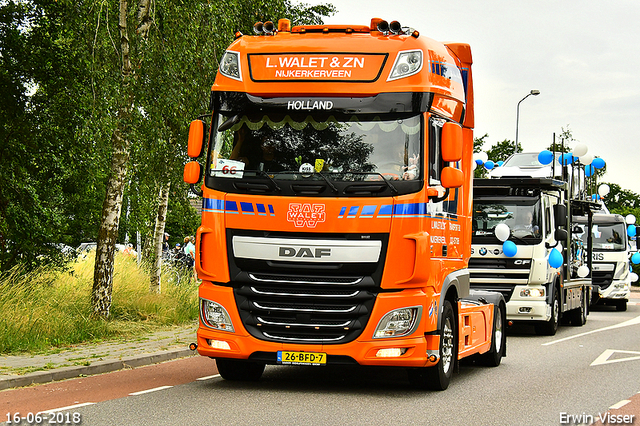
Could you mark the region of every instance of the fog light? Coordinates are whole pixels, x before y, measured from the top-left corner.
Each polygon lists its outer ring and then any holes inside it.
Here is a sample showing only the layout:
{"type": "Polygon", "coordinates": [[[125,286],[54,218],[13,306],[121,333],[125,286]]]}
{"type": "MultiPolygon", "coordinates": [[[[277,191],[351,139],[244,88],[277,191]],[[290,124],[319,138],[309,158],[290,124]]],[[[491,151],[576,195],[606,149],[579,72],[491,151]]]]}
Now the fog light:
{"type": "Polygon", "coordinates": [[[204,325],[214,329],[231,332],[234,332],[234,328],[229,315],[222,305],[212,301],[204,299],[201,299],[201,319],[204,325]]]}
{"type": "Polygon", "coordinates": [[[386,357],[384,358],[398,357],[402,356],[406,351],[408,349],[404,348],[384,348],[386,349],[381,349],[376,353],[376,357],[386,357]]]}
{"type": "Polygon", "coordinates": [[[213,340],[207,339],[207,341],[208,345],[215,349],[227,350],[231,349],[229,344],[225,341],[213,340]]]}

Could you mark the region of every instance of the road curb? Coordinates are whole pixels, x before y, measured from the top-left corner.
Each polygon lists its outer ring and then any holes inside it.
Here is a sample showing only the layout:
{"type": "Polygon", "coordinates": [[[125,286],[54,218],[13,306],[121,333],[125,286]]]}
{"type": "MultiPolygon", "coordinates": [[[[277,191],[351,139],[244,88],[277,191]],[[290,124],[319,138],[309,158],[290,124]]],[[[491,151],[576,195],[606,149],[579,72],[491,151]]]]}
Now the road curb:
{"type": "Polygon", "coordinates": [[[122,359],[112,360],[98,361],[88,366],[72,366],[59,368],[46,371],[40,371],[18,376],[4,377],[0,378],[0,390],[28,386],[34,384],[40,384],[79,377],[99,374],[116,371],[128,368],[135,368],[159,363],[179,358],[192,356],[197,353],[187,348],[156,352],[137,356],[123,357],[122,359]]]}

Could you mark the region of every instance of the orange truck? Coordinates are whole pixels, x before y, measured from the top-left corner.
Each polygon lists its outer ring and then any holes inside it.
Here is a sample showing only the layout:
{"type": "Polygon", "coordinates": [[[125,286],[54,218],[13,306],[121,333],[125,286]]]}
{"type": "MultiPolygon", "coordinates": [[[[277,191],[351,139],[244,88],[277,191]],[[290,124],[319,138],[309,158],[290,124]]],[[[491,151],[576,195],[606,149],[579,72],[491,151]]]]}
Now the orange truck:
{"type": "Polygon", "coordinates": [[[196,269],[199,277],[200,323],[193,349],[216,360],[219,373],[226,380],[259,380],[267,364],[322,366],[337,365],[397,366],[408,372],[409,383],[419,388],[446,390],[458,359],[469,357],[489,366],[497,366],[505,354],[505,304],[500,293],[470,291],[468,264],[471,246],[473,114],[472,59],[469,44],[439,43],[397,23],[374,18],[369,25],[334,25],[292,26],[288,19],[255,24],[255,36],[237,35],[222,57],[210,97],[211,121],[194,120],[190,125],[188,153],[192,160],[185,166],[184,179],[203,200],[202,223],[196,237],[196,269]]]}

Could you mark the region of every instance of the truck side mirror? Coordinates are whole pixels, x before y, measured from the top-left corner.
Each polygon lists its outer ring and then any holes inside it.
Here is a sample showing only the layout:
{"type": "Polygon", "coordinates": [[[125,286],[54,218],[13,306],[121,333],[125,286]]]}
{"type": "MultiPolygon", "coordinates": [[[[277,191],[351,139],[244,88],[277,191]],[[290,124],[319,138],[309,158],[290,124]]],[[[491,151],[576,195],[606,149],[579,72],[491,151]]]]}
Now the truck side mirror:
{"type": "Polygon", "coordinates": [[[563,204],[557,204],[553,206],[555,223],[556,227],[566,227],[567,225],[567,209],[565,205],[563,204]]]}
{"type": "Polygon", "coordinates": [[[188,143],[188,153],[189,157],[193,158],[197,158],[202,155],[205,143],[204,144],[205,132],[205,123],[201,120],[193,120],[190,124],[189,130],[188,143]]]}
{"type": "Polygon", "coordinates": [[[443,162],[456,162],[462,159],[463,144],[462,127],[456,123],[452,122],[446,122],[443,126],[441,140],[441,151],[443,162]]]}
{"type": "Polygon", "coordinates": [[[444,167],[441,172],[441,185],[445,188],[457,188],[462,186],[464,182],[464,175],[462,171],[458,169],[451,167],[444,167]]]}
{"type": "Polygon", "coordinates": [[[557,241],[566,241],[568,237],[568,234],[566,230],[565,229],[557,228],[554,233],[554,239],[557,241]]]}
{"type": "Polygon", "coordinates": [[[202,173],[202,167],[199,163],[195,161],[191,161],[185,165],[183,175],[183,181],[189,184],[194,184],[198,183],[201,179],[202,173]]]}

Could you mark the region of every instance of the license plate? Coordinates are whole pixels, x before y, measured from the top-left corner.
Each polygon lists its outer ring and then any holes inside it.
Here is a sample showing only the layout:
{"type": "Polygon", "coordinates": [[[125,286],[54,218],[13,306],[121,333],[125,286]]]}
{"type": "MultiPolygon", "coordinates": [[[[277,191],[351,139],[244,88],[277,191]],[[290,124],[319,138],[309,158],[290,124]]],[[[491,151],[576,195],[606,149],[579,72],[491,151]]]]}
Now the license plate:
{"type": "Polygon", "coordinates": [[[326,353],[305,352],[283,351],[277,351],[277,360],[278,364],[289,365],[301,365],[324,366],[326,365],[326,353]]]}

